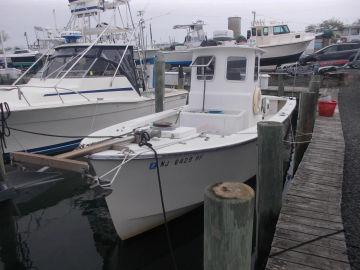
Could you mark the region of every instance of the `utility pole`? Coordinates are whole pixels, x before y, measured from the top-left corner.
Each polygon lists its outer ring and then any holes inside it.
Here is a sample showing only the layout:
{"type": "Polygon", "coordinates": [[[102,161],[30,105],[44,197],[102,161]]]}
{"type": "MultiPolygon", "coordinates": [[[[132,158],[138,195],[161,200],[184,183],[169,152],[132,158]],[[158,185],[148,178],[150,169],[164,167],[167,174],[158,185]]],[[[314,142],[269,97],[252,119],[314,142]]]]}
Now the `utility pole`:
{"type": "Polygon", "coordinates": [[[0,40],[2,47],[3,54],[4,60],[5,69],[7,69],[8,68],[7,63],[7,58],[5,48],[4,41],[3,32],[4,31],[0,30],[0,40]]]}

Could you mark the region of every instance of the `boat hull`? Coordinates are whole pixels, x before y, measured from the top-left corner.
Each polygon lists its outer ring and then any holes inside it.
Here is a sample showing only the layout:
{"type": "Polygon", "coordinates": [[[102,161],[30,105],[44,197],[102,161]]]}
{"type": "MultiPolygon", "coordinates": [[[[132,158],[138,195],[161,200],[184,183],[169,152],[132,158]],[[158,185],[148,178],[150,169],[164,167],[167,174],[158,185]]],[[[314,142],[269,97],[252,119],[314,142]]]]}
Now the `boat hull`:
{"type": "MultiPolygon", "coordinates": [[[[107,127],[119,122],[123,122],[155,112],[154,98],[149,100],[137,102],[115,102],[93,103],[78,105],[31,109],[27,110],[13,111],[8,121],[8,126],[15,129],[29,131],[38,133],[64,135],[69,136],[75,136],[70,138],[63,137],[52,137],[12,130],[10,136],[6,140],[7,147],[5,149],[5,153],[9,153],[17,151],[25,151],[42,154],[54,154],[70,150],[76,148],[79,144],[82,138],[77,136],[86,136],[97,130],[107,127]]],[[[177,108],[186,104],[186,94],[180,94],[164,98],[165,109],[177,108]]]]}
{"type": "Polygon", "coordinates": [[[173,51],[165,51],[163,52],[164,58],[165,63],[172,66],[188,66],[191,64],[192,60],[192,51],[190,50],[178,50],[180,51],[175,50],[173,51]]]}
{"type": "Polygon", "coordinates": [[[274,45],[268,46],[264,45],[259,47],[265,51],[265,53],[262,57],[260,61],[262,66],[277,65],[288,63],[296,62],[304,51],[305,51],[309,44],[310,44],[311,40],[306,40],[298,42],[281,45],[274,45]]]}
{"type": "MultiPolygon", "coordinates": [[[[256,175],[257,163],[256,139],[229,147],[210,149],[205,151],[159,156],[159,163],[165,206],[168,219],[176,218],[202,203],[204,189],[208,185],[223,181],[237,181],[244,182],[256,175]]],[[[162,224],[163,220],[156,168],[156,164],[153,158],[146,159],[135,159],[126,164],[118,173],[112,186],[112,192],[106,199],[111,216],[118,234],[124,240],[162,224]]],[[[98,176],[102,175],[121,163],[121,160],[100,159],[92,159],[91,162],[98,176]]],[[[110,180],[115,175],[107,175],[105,180],[110,180]]]]}

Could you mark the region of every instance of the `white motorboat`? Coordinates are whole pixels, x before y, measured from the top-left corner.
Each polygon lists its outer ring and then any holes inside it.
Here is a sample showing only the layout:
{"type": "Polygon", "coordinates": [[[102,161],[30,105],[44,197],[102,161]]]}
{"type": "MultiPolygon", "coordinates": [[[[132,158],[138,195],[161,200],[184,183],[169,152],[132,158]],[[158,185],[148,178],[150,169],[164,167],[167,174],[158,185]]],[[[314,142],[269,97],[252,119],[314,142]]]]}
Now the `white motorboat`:
{"type": "MultiPolygon", "coordinates": [[[[147,76],[148,67],[143,59],[139,55],[141,66],[138,70],[135,65],[134,50],[132,44],[137,42],[137,35],[138,29],[143,27],[143,20],[130,29],[112,25],[116,14],[120,12],[119,5],[126,7],[129,15],[129,7],[128,0],[105,1],[101,0],[69,0],[69,4],[72,15],[67,30],[62,32],[62,36],[67,43],[54,48],[55,52],[51,55],[45,53],[37,61],[45,59],[43,68],[26,84],[21,85],[17,84],[21,77],[10,86],[0,87],[0,102],[7,102],[10,108],[11,115],[7,121],[11,133],[6,142],[5,152],[24,151],[45,154],[52,154],[62,152],[77,147],[82,138],[95,131],[114,124],[150,114],[155,112],[155,95],[147,76]],[[107,11],[113,12],[109,23],[100,22],[100,13],[107,11]],[[97,24],[93,26],[91,18],[97,24]]],[[[183,90],[165,89],[164,105],[166,109],[175,108],[186,104],[187,91],[183,90]]],[[[33,67],[38,63],[34,62],[33,67]]]]}
{"type": "MultiPolygon", "coordinates": [[[[26,84],[0,87],[0,93],[1,101],[9,104],[11,115],[8,120],[8,125],[11,129],[11,135],[7,139],[6,153],[17,151],[25,151],[46,154],[50,154],[70,150],[78,145],[82,137],[87,135],[94,131],[119,122],[154,113],[155,108],[154,91],[144,91],[139,87],[134,62],[132,47],[128,46],[98,44],[93,46],[82,58],[77,56],[89,46],[75,43],[60,46],[55,49],[55,53],[50,57],[44,67],[26,84]],[[45,136],[38,135],[43,134],[62,135],[65,137],[45,136]]],[[[166,89],[164,103],[165,108],[176,108],[186,103],[187,91],[182,90],[166,89]]]]}
{"type": "Polygon", "coordinates": [[[266,51],[261,60],[261,66],[265,66],[274,65],[278,66],[282,64],[296,62],[309,45],[315,38],[313,34],[302,32],[290,32],[288,25],[284,24],[266,24],[260,20],[260,22],[254,21],[251,30],[248,30],[247,36],[250,41],[260,48],[266,51]]]}
{"type": "Polygon", "coordinates": [[[174,46],[174,50],[164,51],[164,59],[167,64],[175,67],[182,66],[190,66],[192,58],[192,53],[191,49],[194,48],[199,47],[204,40],[206,40],[206,35],[203,28],[205,24],[203,21],[199,20],[190,24],[180,25],[175,25],[172,29],[184,29],[188,32],[185,37],[183,45],[174,46]]]}
{"type": "MultiPolygon", "coordinates": [[[[100,185],[112,189],[112,193],[105,198],[117,232],[122,239],[126,239],[146,231],[163,223],[162,210],[158,187],[157,164],[160,170],[166,213],[169,220],[179,216],[203,202],[203,191],[207,185],[221,181],[246,181],[256,175],[257,161],[257,122],[266,120],[289,124],[290,117],[296,105],[296,100],[281,97],[261,96],[259,85],[259,63],[262,50],[245,45],[230,46],[204,47],[194,49],[193,54],[191,87],[188,105],[181,108],[166,111],[115,125],[94,133],[90,136],[116,136],[134,131],[141,138],[149,137],[152,146],[158,154],[158,163],[154,158],[154,153],[148,147],[133,143],[116,147],[112,150],[103,151],[89,156],[90,161],[96,173],[100,185]]],[[[88,138],[82,141],[82,146],[93,145],[103,140],[101,139],[88,138]]]]}

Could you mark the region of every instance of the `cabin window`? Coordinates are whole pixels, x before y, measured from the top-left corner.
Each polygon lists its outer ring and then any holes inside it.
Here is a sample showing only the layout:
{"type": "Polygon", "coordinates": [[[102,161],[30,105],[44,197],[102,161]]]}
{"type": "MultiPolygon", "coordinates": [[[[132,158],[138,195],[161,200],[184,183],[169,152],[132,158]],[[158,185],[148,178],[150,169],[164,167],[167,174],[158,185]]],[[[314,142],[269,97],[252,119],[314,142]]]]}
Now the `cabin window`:
{"type": "Polygon", "coordinates": [[[263,30],[263,34],[264,36],[268,36],[269,32],[269,31],[268,27],[264,27],[263,30]]]}
{"type": "Polygon", "coordinates": [[[256,28],[252,28],[252,36],[256,36],[256,28]]]}
{"type": "Polygon", "coordinates": [[[229,80],[244,81],[246,78],[246,69],[247,59],[244,57],[228,57],[227,62],[227,71],[226,76],[227,80],[229,80]]]}
{"type": "Polygon", "coordinates": [[[261,29],[257,29],[257,36],[262,36],[262,30],[261,29]]]}
{"type": "Polygon", "coordinates": [[[195,59],[195,60],[191,65],[191,66],[196,67],[197,71],[196,75],[198,80],[212,80],[214,75],[215,67],[215,57],[213,56],[200,56],[195,59]]]}
{"type": "Polygon", "coordinates": [[[287,25],[281,25],[279,26],[275,26],[273,27],[273,31],[274,35],[285,34],[290,33],[289,29],[287,25]]]}
{"type": "Polygon", "coordinates": [[[257,55],[255,59],[254,75],[254,81],[257,81],[258,80],[259,72],[259,58],[257,55]]]}

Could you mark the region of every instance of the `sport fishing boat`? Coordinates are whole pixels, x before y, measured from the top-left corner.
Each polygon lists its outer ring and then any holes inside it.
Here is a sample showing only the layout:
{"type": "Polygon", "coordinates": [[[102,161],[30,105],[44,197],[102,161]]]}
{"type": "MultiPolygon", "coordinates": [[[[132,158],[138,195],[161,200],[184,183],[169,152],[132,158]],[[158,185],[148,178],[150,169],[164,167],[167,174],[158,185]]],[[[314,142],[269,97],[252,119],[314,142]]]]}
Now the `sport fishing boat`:
{"type": "MultiPolygon", "coordinates": [[[[20,78],[11,85],[0,88],[0,101],[8,103],[11,114],[6,121],[10,131],[10,135],[6,140],[5,153],[23,151],[46,154],[52,154],[69,150],[78,146],[82,138],[95,131],[116,123],[125,121],[155,112],[155,98],[154,91],[146,86],[146,68],[143,64],[139,69],[135,66],[134,47],[131,43],[136,43],[136,33],[140,25],[136,26],[130,30],[118,27],[97,21],[97,27],[82,28],[82,32],[75,30],[68,30],[62,33],[62,37],[66,40],[66,44],[56,47],[53,55],[43,54],[32,66],[45,59],[43,67],[27,84],[17,84],[31,69],[24,72],[20,78]],[[125,43],[120,42],[121,37],[125,43]]],[[[113,12],[113,18],[119,12],[118,5],[124,5],[128,7],[126,0],[107,1],[99,0],[69,0],[70,6],[73,16],[69,23],[69,29],[79,29],[79,21],[83,21],[82,27],[89,24],[91,16],[99,18],[98,13],[108,9],[113,12]]],[[[168,109],[185,105],[188,91],[183,90],[165,89],[164,107],[168,109]]]]}
{"type": "Polygon", "coordinates": [[[261,66],[265,66],[274,65],[278,66],[282,64],[296,62],[309,45],[315,38],[313,34],[302,32],[290,32],[288,25],[284,24],[266,24],[262,21],[254,21],[251,30],[248,30],[247,34],[247,38],[254,44],[265,51],[265,53],[261,60],[261,66]]]}
{"type": "MultiPolygon", "coordinates": [[[[154,91],[144,91],[139,87],[137,74],[135,68],[132,46],[109,45],[103,44],[93,45],[91,49],[83,44],[70,44],[57,47],[54,54],[49,58],[45,66],[27,84],[0,87],[0,93],[1,101],[9,104],[11,114],[7,122],[12,131],[7,140],[7,146],[4,152],[24,151],[47,154],[69,150],[76,147],[81,140],[81,136],[85,136],[96,130],[109,126],[120,121],[124,121],[153,113],[155,109],[154,91]],[[81,58],[77,55],[85,50],[89,50],[81,58]],[[50,136],[38,136],[42,134],[50,134],[50,136]],[[51,136],[57,134],[61,137],[51,136]]],[[[164,107],[169,108],[175,108],[185,104],[188,91],[166,89],[164,107]]]]}
{"type": "Polygon", "coordinates": [[[173,26],[173,29],[186,29],[186,35],[184,41],[182,45],[178,45],[174,47],[174,50],[164,51],[165,62],[169,65],[177,67],[178,66],[190,66],[192,58],[192,53],[191,49],[200,46],[203,41],[206,40],[206,36],[203,27],[206,24],[202,21],[198,20],[190,24],[181,25],[177,25],[173,26]]]}
{"type": "MultiPolygon", "coordinates": [[[[112,193],[105,198],[118,235],[124,240],[164,223],[159,193],[157,167],[160,171],[164,203],[168,220],[176,218],[202,203],[204,188],[208,185],[225,179],[229,181],[245,181],[255,176],[257,168],[257,122],[262,121],[274,121],[289,125],[290,117],[296,105],[296,100],[282,97],[262,96],[259,85],[259,63],[262,50],[248,45],[224,46],[194,48],[193,53],[191,87],[189,98],[189,105],[114,125],[91,134],[91,136],[118,136],[131,133],[137,140],[124,145],[115,145],[113,149],[91,154],[89,159],[96,174],[100,186],[111,189],[112,193]]],[[[87,138],[80,143],[82,147],[94,146],[105,140],[97,138],[87,138]]]]}

